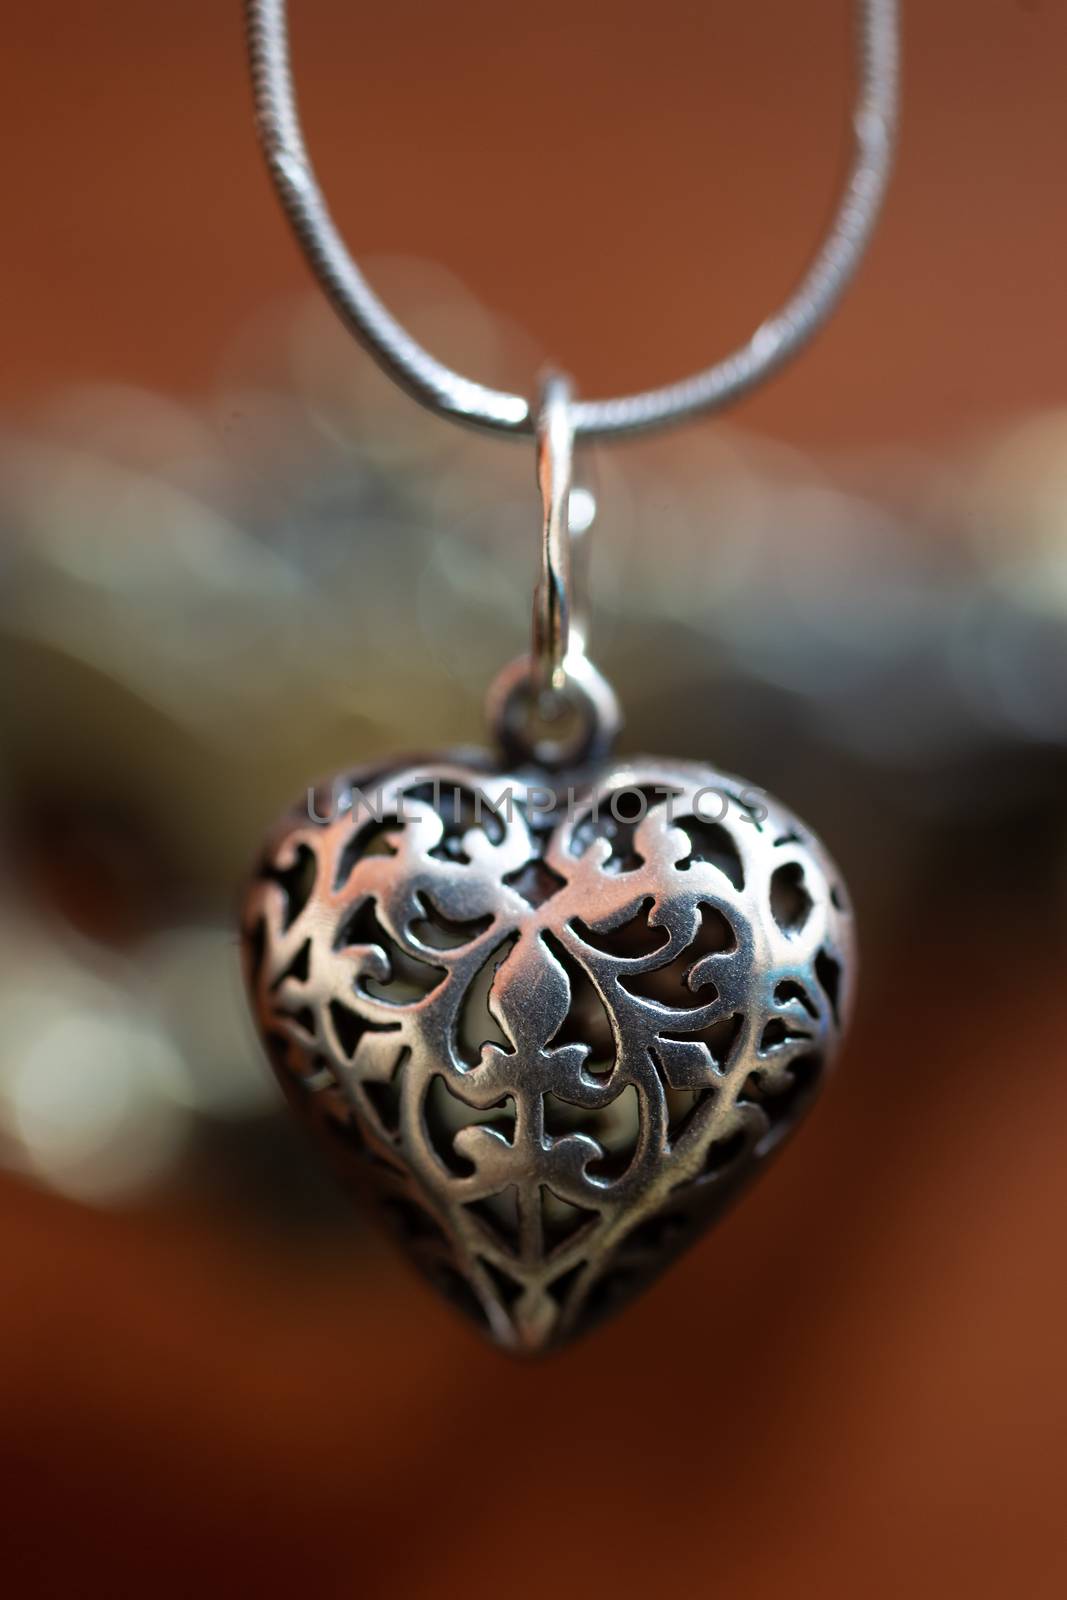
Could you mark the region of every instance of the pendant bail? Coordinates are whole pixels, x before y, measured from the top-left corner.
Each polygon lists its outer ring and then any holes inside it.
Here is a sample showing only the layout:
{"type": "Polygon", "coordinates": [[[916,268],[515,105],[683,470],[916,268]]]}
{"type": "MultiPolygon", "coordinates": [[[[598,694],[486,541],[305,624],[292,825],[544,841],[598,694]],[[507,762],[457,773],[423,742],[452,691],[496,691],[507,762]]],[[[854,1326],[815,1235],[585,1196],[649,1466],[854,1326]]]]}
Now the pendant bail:
{"type": "Polygon", "coordinates": [[[574,449],[573,390],[568,377],[551,372],[543,382],[536,428],[537,474],[542,503],[540,575],[534,591],[531,653],[508,664],[494,682],[489,692],[488,715],[500,742],[511,760],[558,770],[601,758],[609,752],[620,727],[620,711],[613,690],[587,656],[588,616],[586,599],[587,539],[595,508],[580,518],[574,517],[573,476],[574,449]]]}
{"type": "Polygon", "coordinates": [[[571,497],[573,486],[574,431],[571,411],[572,385],[566,376],[552,372],[544,382],[536,427],[537,475],[542,501],[541,573],[534,595],[532,661],[537,686],[543,690],[560,691],[565,687],[567,658],[572,649],[584,654],[584,620],[576,603],[575,584],[574,536],[571,523],[571,497]]]}

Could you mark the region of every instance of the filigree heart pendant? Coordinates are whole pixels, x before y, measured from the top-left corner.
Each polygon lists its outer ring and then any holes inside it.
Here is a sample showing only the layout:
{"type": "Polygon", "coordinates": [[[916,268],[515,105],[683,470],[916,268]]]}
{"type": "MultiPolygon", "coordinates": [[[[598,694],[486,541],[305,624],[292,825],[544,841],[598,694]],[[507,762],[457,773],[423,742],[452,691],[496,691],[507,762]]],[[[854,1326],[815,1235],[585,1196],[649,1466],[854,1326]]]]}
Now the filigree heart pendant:
{"type": "Polygon", "coordinates": [[[273,834],[249,891],[244,920],[246,963],[254,1010],[271,1060],[292,1104],[307,1117],[356,1184],[377,1202],[422,1271],[503,1346],[528,1353],[557,1346],[623,1304],[724,1209],[798,1123],[832,1062],[849,1009],[853,960],[851,918],[838,873],[815,838],[776,801],[707,765],[646,758],[614,762],[609,752],[617,721],[612,694],[584,654],[585,631],[571,614],[570,455],[565,390],[550,389],[538,431],[544,514],[533,653],[504,672],[490,701],[502,756],[443,756],[358,772],[314,792],[273,834]]]}

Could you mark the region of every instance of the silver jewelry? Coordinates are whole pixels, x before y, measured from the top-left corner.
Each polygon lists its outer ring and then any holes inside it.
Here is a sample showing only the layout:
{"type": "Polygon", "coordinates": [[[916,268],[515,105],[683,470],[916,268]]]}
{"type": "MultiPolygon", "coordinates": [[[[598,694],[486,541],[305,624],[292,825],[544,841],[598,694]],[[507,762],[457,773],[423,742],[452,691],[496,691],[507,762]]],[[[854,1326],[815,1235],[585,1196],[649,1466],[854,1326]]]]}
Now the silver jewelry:
{"type": "MultiPolygon", "coordinates": [[[[832,313],[860,262],[880,210],[892,165],[898,98],[899,24],[897,0],[857,0],[859,86],[852,118],[853,151],[849,172],[835,213],[818,253],[792,297],[737,350],[706,370],[665,388],[601,401],[577,400],[572,408],[575,437],[590,439],[643,431],[721,408],[747,393],[799,351],[832,313]]],[[[289,62],[285,0],[246,0],[247,36],[260,142],[280,201],[320,285],[344,321],[384,369],[418,401],[445,416],[491,430],[530,434],[536,422],[527,398],[486,387],[451,371],[418,344],[381,303],[347,250],[327,208],[302,138],[289,62]]]]}
{"type": "Polygon", "coordinates": [[[530,653],[505,666],[489,693],[489,715],[499,753],[444,754],[365,768],[312,793],[271,835],[248,892],[243,924],[247,975],[254,1011],[280,1083],[358,1188],[375,1198],[418,1266],[502,1346],[540,1352],[584,1330],[649,1280],[758,1173],[810,1104],[837,1049],[851,1006],[854,972],[853,922],[839,874],[815,837],[774,799],[711,766],[648,757],[618,762],[610,754],[621,722],[614,693],[590,659],[582,578],[584,533],[570,528],[572,460],[576,437],[631,432],[723,405],[780,365],[828,315],[861,256],[886,185],[893,136],[897,69],[897,8],[887,0],[860,3],[862,68],[853,171],[829,237],[795,298],[734,357],[674,387],[623,399],[575,402],[567,379],[550,376],[532,414],[526,401],[464,380],[439,364],[400,328],[367,286],[335,232],[304,152],[291,93],[282,0],[248,0],[247,15],[262,139],[281,199],[328,295],[374,355],[415,397],[453,419],[535,436],[543,521],[530,653]]]}

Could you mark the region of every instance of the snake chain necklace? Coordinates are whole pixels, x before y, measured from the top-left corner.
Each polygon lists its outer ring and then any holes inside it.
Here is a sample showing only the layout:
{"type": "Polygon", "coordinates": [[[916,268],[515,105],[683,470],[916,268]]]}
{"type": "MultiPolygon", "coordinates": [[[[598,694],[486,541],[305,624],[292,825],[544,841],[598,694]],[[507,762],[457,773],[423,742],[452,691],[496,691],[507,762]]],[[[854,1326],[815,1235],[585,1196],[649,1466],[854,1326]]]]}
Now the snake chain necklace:
{"type": "Polygon", "coordinates": [[[572,460],[576,440],[616,438],[720,409],[753,388],[799,350],[831,314],[863,255],[886,189],[895,132],[898,55],[897,0],[858,0],[858,83],[851,166],[829,231],[794,296],[727,359],[671,386],[609,400],[576,399],[565,376],[550,375],[535,403],[462,376],[436,361],[388,312],[351,258],[331,218],[302,140],[289,64],[284,0],[246,0],[248,40],[261,143],[278,196],[322,289],[352,332],[402,388],[439,415],[487,430],[534,436],[542,510],[531,650],[504,668],[488,694],[494,751],[435,754],[353,771],[309,793],[268,838],[248,892],[242,924],[247,983],[266,1049],[291,1106],[307,1119],[352,1185],[376,1205],[422,1272],[502,1347],[533,1354],[559,1345],[618,1308],[719,1215],[799,1122],[831,1063],[850,1012],[854,971],[852,919],[839,874],[817,839],[781,803],[713,766],[657,757],[614,758],[621,714],[609,683],[591,662],[580,578],[583,529],[570,523],[572,460]]]}

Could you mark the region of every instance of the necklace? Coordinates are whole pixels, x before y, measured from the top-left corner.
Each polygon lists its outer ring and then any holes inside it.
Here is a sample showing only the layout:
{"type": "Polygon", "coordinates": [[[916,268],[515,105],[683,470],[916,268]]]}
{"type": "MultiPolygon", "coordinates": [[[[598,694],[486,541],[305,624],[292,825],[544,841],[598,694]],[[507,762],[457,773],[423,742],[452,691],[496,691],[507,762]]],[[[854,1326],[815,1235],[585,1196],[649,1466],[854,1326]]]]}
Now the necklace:
{"type": "Polygon", "coordinates": [[[634,433],[719,409],[750,390],[797,352],[830,315],[863,255],[887,186],[895,129],[899,24],[895,0],[858,0],[859,80],[851,167],[826,238],[792,298],[730,357],[678,384],[615,399],[578,400],[564,375],[549,375],[536,402],[471,381],[441,364],[391,316],[351,258],[329,214],[302,140],[289,65],[284,0],[247,0],[246,16],[260,139],[279,198],[326,296],[380,365],[419,402],[455,422],[534,438],[542,509],[531,649],[500,672],[487,701],[497,752],[461,751],[361,769],[314,790],[270,835],[249,889],[243,919],[246,978],[266,1049],[290,1104],[311,1123],[351,1184],[375,1203],[422,1272],[502,1346],[531,1353],[552,1347],[583,1331],[645,1284],[754,1177],[808,1109],[835,1054],[850,1012],[854,972],[853,922],[839,874],[817,838],[775,799],[710,765],[659,758],[614,759],[621,714],[610,685],[590,660],[583,576],[586,525],[571,513],[575,441],[634,433]]]}

